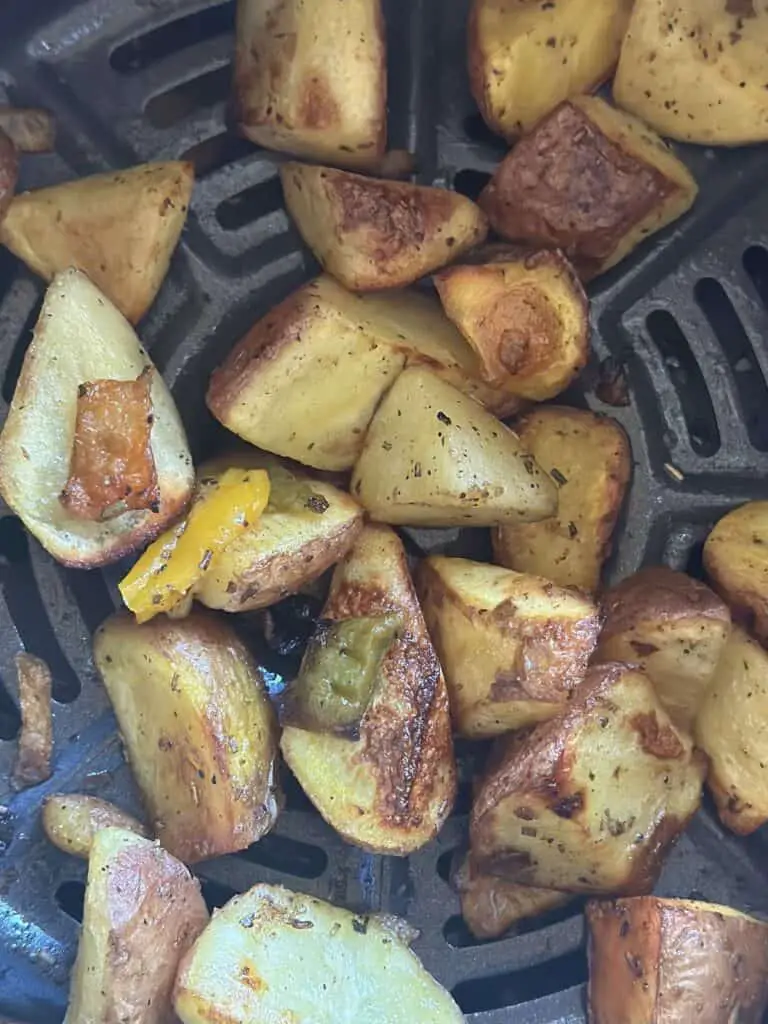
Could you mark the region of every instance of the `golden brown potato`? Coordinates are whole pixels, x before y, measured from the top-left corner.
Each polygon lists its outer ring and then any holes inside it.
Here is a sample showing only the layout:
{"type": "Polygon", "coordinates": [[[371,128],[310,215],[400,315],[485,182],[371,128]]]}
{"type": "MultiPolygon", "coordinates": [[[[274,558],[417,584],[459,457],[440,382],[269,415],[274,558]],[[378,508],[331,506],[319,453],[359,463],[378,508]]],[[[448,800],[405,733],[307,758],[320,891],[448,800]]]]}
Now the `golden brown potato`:
{"type": "Polygon", "coordinates": [[[609,78],[616,64],[633,0],[561,0],[557,3],[531,3],[527,0],[474,0],[469,19],[468,58],[470,79],[473,95],[488,126],[509,139],[528,131],[561,102],[575,95],[590,92],[609,78]]]}
{"type": "Polygon", "coordinates": [[[613,91],[615,102],[643,119],[665,137],[706,145],[738,145],[768,141],[768,94],[765,71],[768,58],[768,6],[746,0],[681,3],[677,0],[635,0],[631,21],[623,43],[613,91]]]}
{"type": "Polygon", "coordinates": [[[340,4],[335,0],[288,0],[238,0],[234,90],[241,133],[257,144],[337,166],[374,171],[384,154],[386,142],[386,42],[380,0],[360,0],[353,4],[340,4]]]}
{"type": "Polygon", "coordinates": [[[402,287],[446,264],[485,239],[488,227],[485,215],[470,199],[449,190],[419,186],[410,183],[374,179],[331,168],[292,163],[281,165],[280,173],[287,207],[305,241],[323,267],[352,291],[368,291],[402,287]]]}
{"type": "Polygon", "coordinates": [[[85,859],[89,857],[96,834],[105,828],[118,828],[149,838],[149,834],[144,825],[131,815],[112,804],[96,797],[83,794],[70,794],[58,793],[45,798],[42,809],[42,825],[48,839],[62,851],[85,859]]]}
{"type": "Polygon", "coordinates": [[[122,171],[98,174],[16,196],[0,226],[0,240],[33,271],[48,281],[72,266],[82,270],[131,323],[137,323],[149,309],[165,277],[185,221],[193,187],[194,173],[192,164],[174,161],[139,165],[122,171]]]}
{"type": "MultiPolygon", "coordinates": [[[[0,437],[0,490],[4,499],[51,555],[66,566],[89,568],[114,562],[152,540],[182,513],[191,498],[194,474],[185,434],[172,398],[160,374],[154,370],[132,327],[81,270],[70,269],[57,276],[48,289],[31,345],[27,351],[8,415],[0,437]],[[61,497],[68,480],[75,435],[79,388],[92,381],[135,381],[150,366],[152,420],[150,442],[160,500],[153,508],[122,511],[100,521],[87,520],[64,507],[61,497]]],[[[108,447],[120,437],[106,439],[108,447]]]]}
{"type": "Polygon", "coordinates": [[[715,588],[729,605],[736,619],[768,646],[768,501],[749,502],[729,513],[719,521],[707,538],[703,553],[704,567],[715,588]]]}
{"type": "Polygon", "coordinates": [[[695,731],[697,743],[709,757],[708,785],[714,797],[722,822],[739,835],[748,835],[768,821],[768,662],[768,652],[738,627],[734,626],[716,669],[713,681],[698,714],[695,731]]]}
{"type": "Polygon", "coordinates": [[[0,105],[0,129],[9,137],[20,152],[36,153],[50,151],[55,147],[55,123],[51,114],[47,110],[36,108],[22,108],[0,105]]]}
{"type": "Polygon", "coordinates": [[[589,930],[589,1020],[595,1024],[733,1024],[761,1024],[768,1002],[768,924],[731,908],[690,900],[643,897],[590,903],[586,911],[589,930]]]}
{"type": "Polygon", "coordinates": [[[589,349],[589,316],[588,301],[577,275],[563,255],[556,251],[509,250],[509,260],[495,259],[483,265],[455,265],[436,274],[434,280],[446,313],[479,355],[483,378],[490,384],[531,400],[542,401],[552,398],[567,388],[586,363],[589,349]]]}
{"type": "Polygon", "coordinates": [[[18,155],[16,147],[11,139],[0,126],[0,224],[5,216],[12,202],[18,178],[18,155]]]}
{"type": "Polygon", "coordinates": [[[15,656],[18,682],[18,697],[21,716],[21,728],[18,738],[17,756],[13,774],[13,783],[18,790],[39,784],[50,777],[53,745],[52,696],[52,678],[50,668],[42,659],[27,653],[21,653],[15,656]]]}
{"type": "Polygon", "coordinates": [[[156,836],[172,854],[189,863],[246,848],[272,828],[280,804],[276,778],[277,735],[272,708],[258,672],[249,655],[232,630],[210,614],[197,611],[178,621],[160,616],[140,626],[129,614],[114,615],[95,633],[94,660],[112,702],[131,768],[143,795],[156,836]]]}
{"type": "Polygon", "coordinates": [[[472,738],[486,738],[552,718],[567,703],[576,685],[583,679],[600,630],[601,618],[597,609],[586,597],[557,587],[543,579],[459,558],[432,556],[422,563],[416,579],[424,617],[446,677],[454,728],[459,734],[472,738]]]}
{"type": "Polygon", "coordinates": [[[558,717],[506,740],[477,793],[471,813],[471,852],[477,870],[526,885],[577,892],[644,894],[653,888],[666,853],[699,807],[705,763],[686,734],[677,731],[661,705],[648,678],[635,667],[615,663],[592,667],[565,710],[558,717]]]}
{"type": "Polygon", "coordinates": [[[482,526],[543,519],[556,512],[556,487],[520,443],[517,436],[491,414],[429,370],[417,366],[405,370],[382,401],[370,425],[362,452],[353,471],[351,491],[375,520],[395,524],[434,526],[482,526]]]}
{"type": "Polygon", "coordinates": [[[630,115],[617,111],[600,98],[584,96],[562,103],[515,146],[497,170],[478,202],[489,218],[492,228],[506,239],[562,249],[586,281],[622,261],[642,240],[679,218],[692,206],[697,193],[697,185],[687,169],[654,132],[630,115]]]}
{"type": "Polygon", "coordinates": [[[357,741],[326,733],[315,733],[289,725],[283,730],[281,748],[287,764],[324,818],[348,841],[374,852],[405,855],[419,848],[435,836],[452,809],[456,782],[448,702],[444,678],[427,632],[409,573],[401,541],[393,531],[383,526],[366,526],[347,557],[336,569],[322,618],[337,620],[394,615],[402,625],[379,670],[370,705],[360,725],[357,741]]]}
{"type": "Polygon", "coordinates": [[[158,845],[129,831],[108,827],[95,835],[90,857],[81,936],[71,982],[69,1005],[64,1024],[169,1024],[173,1020],[172,993],[178,963],[207,924],[208,915],[198,882],[186,868],[158,845]]]}
{"type": "Polygon", "coordinates": [[[557,514],[538,523],[502,526],[493,535],[495,561],[511,569],[545,577],[560,586],[577,587],[592,593],[599,588],[602,567],[611,550],[612,537],[631,476],[631,452],[628,439],[622,427],[614,419],[567,407],[550,406],[529,412],[516,426],[522,444],[558,485],[557,514]]]}

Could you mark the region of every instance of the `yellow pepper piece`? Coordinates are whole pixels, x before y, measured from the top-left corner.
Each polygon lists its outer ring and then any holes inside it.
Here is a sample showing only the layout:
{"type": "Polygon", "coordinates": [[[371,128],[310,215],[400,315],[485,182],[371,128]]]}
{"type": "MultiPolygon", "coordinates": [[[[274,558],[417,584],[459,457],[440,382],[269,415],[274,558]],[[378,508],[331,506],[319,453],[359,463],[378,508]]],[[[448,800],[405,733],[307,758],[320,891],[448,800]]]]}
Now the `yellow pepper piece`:
{"type": "Polygon", "coordinates": [[[208,568],[214,556],[260,517],[269,500],[270,486],[267,471],[231,468],[225,471],[214,485],[194,502],[185,521],[164,533],[150,545],[119,586],[124,602],[141,624],[160,613],[167,612],[180,603],[208,568]]]}

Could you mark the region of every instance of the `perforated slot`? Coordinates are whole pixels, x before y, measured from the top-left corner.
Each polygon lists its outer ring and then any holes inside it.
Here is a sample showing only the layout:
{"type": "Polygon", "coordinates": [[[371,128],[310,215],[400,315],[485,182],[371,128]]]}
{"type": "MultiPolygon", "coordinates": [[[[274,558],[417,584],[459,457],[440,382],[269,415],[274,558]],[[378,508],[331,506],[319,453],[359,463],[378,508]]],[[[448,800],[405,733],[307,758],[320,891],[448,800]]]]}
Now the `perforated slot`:
{"type": "Polygon", "coordinates": [[[61,568],[68,588],[72,594],[89,632],[92,635],[113,610],[113,604],[107,587],[102,576],[94,571],[86,573],[81,570],[61,568]]]}
{"type": "Polygon", "coordinates": [[[201,888],[201,892],[209,911],[211,912],[224,906],[233,897],[238,894],[234,888],[210,879],[200,878],[201,888]]]}
{"type": "Polygon", "coordinates": [[[0,246],[0,300],[7,294],[13,282],[15,273],[18,263],[16,259],[10,251],[0,246]]]}
{"type": "Polygon", "coordinates": [[[1,678],[0,681],[0,740],[6,741],[14,739],[18,734],[21,723],[19,711],[14,702],[9,695],[4,682],[1,678]]]}
{"type": "Polygon", "coordinates": [[[164,58],[196,44],[234,31],[235,17],[235,5],[233,1],[205,8],[168,23],[152,31],[134,38],[116,48],[110,56],[110,63],[113,69],[123,74],[131,74],[144,69],[164,58]]]}
{"type": "Polygon", "coordinates": [[[747,249],[743,256],[744,269],[750,278],[758,293],[764,306],[768,309],[768,249],[762,246],[752,246],[747,249]]]}
{"type": "Polygon", "coordinates": [[[497,942],[512,935],[518,936],[538,931],[543,928],[567,921],[581,913],[581,907],[572,903],[543,914],[539,914],[534,918],[521,921],[496,939],[480,939],[472,934],[461,915],[453,915],[448,919],[443,927],[443,935],[448,944],[454,948],[469,948],[486,945],[490,942],[497,942]]]}
{"type": "Polygon", "coordinates": [[[488,183],[491,176],[487,173],[470,169],[466,169],[458,172],[455,176],[453,185],[456,191],[475,201],[478,197],[488,183]]]}
{"type": "Polygon", "coordinates": [[[225,132],[211,137],[192,147],[182,154],[181,159],[190,161],[194,164],[196,177],[198,181],[217,170],[257,152],[257,147],[247,140],[229,132],[225,132]]]}
{"type": "Polygon", "coordinates": [[[587,979],[587,964],[585,951],[579,950],[566,955],[526,969],[505,974],[465,981],[455,986],[452,993],[463,1013],[478,1013],[504,1007],[515,1006],[551,995],[584,983],[587,979]]]}
{"type": "Polygon", "coordinates": [[[229,94],[232,74],[230,65],[226,64],[153,97],[148,101],[145,110],[146,119],[157,129],[168,129],[197,110],[212,107],[218,103],[226,100],[229,94]]]}
{"type": "Polygon", "coordinates": [[[305,879],[314,879],[320,877],[328,867],[328,855],[318,847],[272,833],[265,836],[258,842],[242,852],[241,856],[253,863],[275,871],[280,871],[305,879]]]}
{"type": "Polygon", "coordinates": [[[39,316],[43,301],[42,295],[29,313],[8,360],[1,390],[2,396],[7,403],[11,402],[18,380],[27,350],[32,340],[32,335],[39,316]]]}
{"type": "Polygon", "coordinates": [[[80,924],[83,918],[85,887],[85,882],[72,880],[61,883],[55,891],[54,897],[59,908],[68,916],[80,924]]]}
{"type": "Polygon", "coordinates": [[[480,113],[474,113],[464,118],[462,125],[465,134],[468,140],[484,147],[490,147],[497,150],[502,154],[506,153],[509,147],[502,138],[494,133],[488,126],[480,113]]]}
{"type": "Polygon", "coordinates": [[[237,230],[257,220],[266,214],[281,207],[283,202],[283,194],[279,176],[274,176],[222,201],[216,209],[216,218],[223,230],[237,230]]]}

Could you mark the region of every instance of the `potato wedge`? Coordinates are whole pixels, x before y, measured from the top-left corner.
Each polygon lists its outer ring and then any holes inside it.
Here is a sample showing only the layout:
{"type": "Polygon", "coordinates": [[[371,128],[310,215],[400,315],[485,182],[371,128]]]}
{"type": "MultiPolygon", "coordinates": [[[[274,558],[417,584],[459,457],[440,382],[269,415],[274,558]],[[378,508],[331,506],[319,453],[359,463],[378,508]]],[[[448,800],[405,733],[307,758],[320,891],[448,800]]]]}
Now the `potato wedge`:
{"type": "Polygon", "coordinates": [[[18,680],[18,697],[21,716],[21,727],[18,738],[17,754],[12,780],[15,788],[22,789],[39,784],[50,778],[53,747],[52,690],[52,677],[50,669],[46,662],[35,656],[24,652],[17,655],[15,660],[18,680]]]}
{"type": "Polygon", "coordinates": [[[716,803],[721,820],[730,829],[740,835],[749,835],[768,821],[768,661],[768,653],[739,627],[734,626],[716,669],[712,683],[701,707],[695,725],[696,742],[709,757],[708,784],[716,803]]]}
{"type": "Polygon", "coordinates": [[[589,309],[587,297],[574,270],[562,254],[552,250],[530,251],[522,250],[505,261],[497,259],[484,265],[455,265],[440,272],[433,278],[445,311],[478,354],[484,379],[490,384],[534,401],[546,401],[565,390],[586,364],[589,351],[589,309]]]}
{"type": "Polygon", "coordinates": [[[564,102],[524,137],[504,160],[478,200],[494,230],[506,239],[562,249],[584,280],[589,280],[621,261],[646,238],[679,218],[693,205],[698,187],[688,170],[654,132],[631,115],[616,110],[600,98],[584,96],[564,102]]]}
{"type": "Polygon", "coordinates": [[[360,725],[358,741],[324,733],[314,733],[288,725],[282,733],[281,749],[287,764],[324,818],[348,841],[373,852],[406,855],[433,839],[450,812],[455,795],[456,779],[446,687],[440,666],[429,638],[408,570],[402,543],[394,532],[383,526],[366,526],[344,561],[336,569],[322,618],[334,620],[385,615],[398,616],[403,626],[381,665],[370,706],[360,725]]]}
{"type": "Polygon", "coordinates": [[[556,515],[534,524],[504,525],[493,534],[494,558],[500,564],[516,571],[542,576],[560,586],[577,587],[591,593],[598,589],[603,565],[611,550],[612,537],[631,476],[632,457],[628,439],[622,427],[611,418],[567,407],[549,406],[531,412],[515,425],[522,444],[558,485],[558,507],[556,515]]]}
{"type": "Polygon", "coordinates": [[[764,645],[768,647],[768,500],[748,503],[734,510],[721,519],[708,536],[703,553],[704,567],[712,584],[732,609],[734,618],[755,634],[764,645]]]}
{"type": "Polygon", "coordinates": [[[692,143],[732,146],[768,141],[768,95],[765,72],[768,50],[768,8],[762,3],[680,3],[676,0],[635,0],[631,21],[624,40],[613,89],[615,103],[642,118],[664,136],[692,143]]]}
{"type": "Polygon", "coordinates": [[[53,117],[48,111],[38,108],[22,108],[0,105],[0,128],[12,141],[19,152],[32,153],[47,152],[53,150],[55,142],[55,123],[53,117]]]}
{"type": "Polygon", "coordinates": [[[566,709],[558,717],[507,740],[476,794],[471,816],[471,852],[477,870],[527,885],[577,892],[644,894],[653,888],[666,853],[698,808],[706,766],[687,735],[676,730],[657,698],[649,679],[635,667],[615,663],[591,668],[566,709]]]}
{"type": "Polygon", "coordinates": [[[373,519],[394,524],[434,526],[484,526],[543,519],[556,513],[556,487],[519,442],[518,436],[480,406],[425,368],[413,367],[404,371],[381,403],[373,419],[352,476],[351,494],[365,507],[373,519]]]}
{"type": "Polygon", "coordinates": [[[198,882],[180,862],[159,846],[129,831],[117,828],[105,828],[94,837],[89,864],[82,930],[71,982],[70,997],[65,1024],[168,1024],[172,1019],[172,991],[178,963],[207,924],[208,914],[198,882]]]}
{"type": "Polygon", "coordinates": [[[310,5],[300,0],[242,0],[238,3],[234,87],[240,131],[256,144],[332,165],[374,171],[383,157],[386,144],[386,111],[387,89],[386,42],[380,0],[367,0],[345,5],[333,0],[314,0],[310,5]]]}
{"type": "Polygon", "coordinates": [[[94,175],[16,196],[0,226],[0,240],[34,272],[48,281],[71,266],[83,271],[131,323],[137,323],[150,307],[168,271],[170,261],[185,222],[195,174],[191,162],[146,163],[123,171],[94,175]]]}
{"type": "Polygon", "coordinates": [[[69,567],[90,568],[118,560],[149,542],[182,512],[191,498],[194,474],[184,431],[172,398],[159,373],[153,371],[151,384],[152,424],[150,443],[160,498],[154,509],[128,511],[100,521],[87,520],[67,511],[60,498],[67,481],[75,435],[79,385],[96,380],[134,381],[151,362],[130,325],[82,271],[71,269],[59,274],[49,286],[31,345],[27,351],[8,415],[0,437],[0,493],[50,555],[69,567]]]}
{"type": "Polygon", "coordinates": [[[367,291],[403,287],[451,261],[486,238],[488,227],[485,215],[470,199],[451,191],[388,180],[378,180],[331,168],[285,162],[280,172],[287,207],[305,241],[322,266],[350,290],[367,291]]]}
{"type": "Polygon", "coordinates": [[[229,627],[209,614],[198,611],[178,621],[161,616],[141,626],[129,615],[118,613],[101,626],[94,637],[94,660],[113,705],[133,773],[142,792],[155,833],[170,853],[189,863],[245,848],[270,830],[278,814],[280,801],[276,778],[277,735],[272,708],[258,672],[246,650],[229,627]]]}
{"type": "Polygon", "coordinates": [[[96,833],[106,828],[116,828],[150,838],[149,832],[143,824],[131,815],[105,800],[90,795],[57,793],[46,797],[42,806],[41,820],[47,838],[62,851],[81,858],[89,859],[96,833]]]}
{"type": "Polygon", "coordinates": [[[593,659],[594,663],[618,661],[638,664],[648,676],[673,722],[678,728],[691,731],[695,717],[712,681],[719,660],[731,631],[731,618],[727,607],[705,584],[665,567],[654,567],[641,570],[607,592],[602,600],[605,622],[593,659]]]}
{"type": "Polygon", "coordinates": [[[425,620],[445,674],[455,732],[470,738],[486,738],[531,725],[555,716],[569,700],[573,690],[583,679],[600,630],[601,620],[597,607],[584,596],[556,587],[543,579],[464,559],[433,556],[421,563],[416,580],[425,620]]]}
{"type": "Polygon", "coordinates": [[[768,1004],[768,924],[728,907],[684,899],[662,899],[651,896],[589,903],[586,912],[589,929],[589,1020],[595,1024],[709,1024],[760,1024],[768,1004]]]}
{"type": "Polygon", "coordinates": [[[554,4],[532,4],[524,0],[474,0],[469,19],[468,60],[472,93],[488,126],[510,140],[528,131],[561,102],[575,95],[590,92],[609,78],[618,60],[622,39],[627,26],[632,0],[567,0],[554,4]]]}
{"type": "Polygon", "coordinates": [[[18,178],[18,153],[13,141],[0,126],[0,224],[7,213],[13,198],[18,178]]]}
{"type": "Polygon", "coordinates": [[[247,1021],[253,1024],[290,1021],[318,1024],[459,1024],[465,1020],[450,995],[433,980],[395,930],[370,915],[358,916],[318,899],[260,883],[244,894],[235,897],[218,913],[183,960],[175,987],[174,1007],[183,1024],[208,1024],[213,1021],[247,1021]]]}

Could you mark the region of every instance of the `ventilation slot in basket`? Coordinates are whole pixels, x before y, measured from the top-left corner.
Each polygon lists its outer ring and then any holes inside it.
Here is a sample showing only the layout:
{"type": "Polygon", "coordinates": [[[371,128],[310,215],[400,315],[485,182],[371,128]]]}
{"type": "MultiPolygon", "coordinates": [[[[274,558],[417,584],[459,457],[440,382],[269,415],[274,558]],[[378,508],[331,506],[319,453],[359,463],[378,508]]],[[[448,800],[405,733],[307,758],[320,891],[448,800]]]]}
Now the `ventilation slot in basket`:
{"type": "Polygon", "coordinates": [[[2,396],[7,403],[11,403],[27,350],[31,342],[33,332],[39,316],[43,301],[42,296],[34,305],[25,322],[8,360],[1,390],[2,396]]]}
{"type": "Polygon", "coordinates": [[[475,201],[488,183],[491,176],[487,173],[470,169],[466,169],[458,172],[455,176],[453,184],[456,191],[475,201]]]}
{"type": "Polygon", "coordinates": [[[229,94],[232,74],[230,64],[212,70],[151,98],[146,104],[145,113],[149,122],[157,129],[165,129],[170,128],[198,109],[210,108],[227,99],[229,94]]]}
{"type": "Polygon", "coordinates": [[[234,1],[205,8],[166,24],[148,33],[138,36],[119,46],[111,53],[110,62],[113,69],[124,74],[131,74],[142,70],[160,60],[194,45],[234,31],[235,13],[234,1]]]}
{"type": "Polygon", "coordinates": [[[202,896],[210,913],[222,907],[237,894],[237,890],[224,884],[214,881],[210,879],[200,878],[202,896]]]}
{"type": "Polygon", "coordinates": [[[761,246],[752,246],[745,251],[743,258],[744,269],[750,278],[764,306],[768,311],[768,249],[761,246]]]}
{"type": "Polygon", "coordinates": [[[283,195],[279,176],[273,176],[222,201],[217,208],[216,213],[217,221],[224,230],[237,230],[282,207],[283,195]]]}
{"type": "Polygon", "coordinates": [[[314,846],[276,834],[268,834],[239,855],[250,861],[274,871],[279,871],[306,879],[314,879],[320,877],[328,867],[328,857],[324,850],[314,846]]]}
{"type": "Polygon", "coordinates": [[[55,892],[54,897],[60,909],[68,916],[80,924],[83,919],[85,884],[81,881],[68,881],[59,885],[55,892]]]}
{"type": "Polygon", "coordinates": [[[0,741],[11,740],[17,736],[20,729],[21,721],[19,712],[14,702],[9,695],[4,683],[0,678],[0,741]]]}
{"type": "Polygon", "coordinates": [[[473,935],[461,915],[453,915],[448,919],[443,927],[443,934],[447,943],[454,948],[470,948],[485,945],[489,942],[497,942],[512,935],[518,936],[539,931],[546,927],[562,923],[578,915],[580,911],[572,902],[530,919],[521,921],[496,939],[480,939],[473,935]]]}
{"type": "Polygon", "coordinates": [[[247,140],[227,131],[211,137],[189,149],[182,155],[182,159],[191,161],[195,167],[195,174],[198,181],[210,174],[257,152],[257,148],[247,140]]]}
{"type": "Polygon", "coordinates": [[[473,979],[459,983],[451,992],[464,1014],[485,1012],[496,1009],[516,1006],[548,996],[585,983],[587,979],[587,964],[585,951],[579,950],[569,954],[529,968],[502,975],[473,979]]]}

